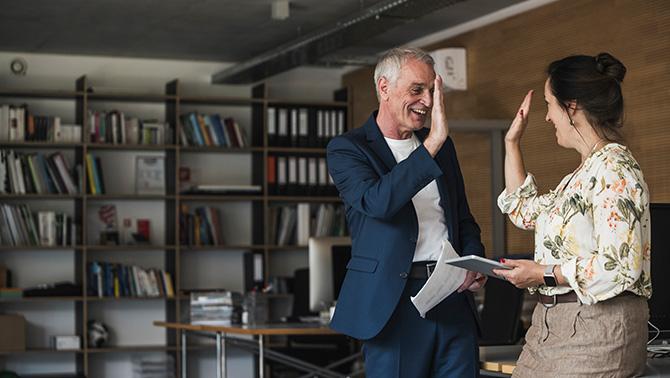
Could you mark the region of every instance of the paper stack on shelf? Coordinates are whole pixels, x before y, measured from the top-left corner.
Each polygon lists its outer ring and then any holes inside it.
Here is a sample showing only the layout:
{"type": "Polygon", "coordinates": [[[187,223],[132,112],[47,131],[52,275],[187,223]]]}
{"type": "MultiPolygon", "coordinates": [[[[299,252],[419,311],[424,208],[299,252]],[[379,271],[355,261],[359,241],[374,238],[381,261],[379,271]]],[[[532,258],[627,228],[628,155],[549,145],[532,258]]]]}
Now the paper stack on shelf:
{"type": "Polygon", "coordinates": [[[206,292],[191,292],[190,297],[190,321],[192,324],[211,325],[228,325],[241,322],[241,312],[242,298],[241,294],[230,291],[208,291],[206,292]]]}

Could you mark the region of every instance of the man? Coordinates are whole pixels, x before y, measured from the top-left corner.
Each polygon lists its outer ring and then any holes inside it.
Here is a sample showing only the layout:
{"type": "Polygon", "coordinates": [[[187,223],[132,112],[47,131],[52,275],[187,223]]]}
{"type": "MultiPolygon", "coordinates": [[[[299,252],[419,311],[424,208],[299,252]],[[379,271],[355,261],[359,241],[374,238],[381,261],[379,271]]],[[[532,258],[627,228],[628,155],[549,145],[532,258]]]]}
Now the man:
{"type": "Polygon", "coordinates": [[[460,255],[483,255],[479,228],[470,212],[465,195],[463,180],[449,132],[443,103],[442,80],[433,70],[434,60],[420,49],[392,49],[380,58],[375,70],[375,81],[379,107],[362,127],[335,138],[328,144],[327,155],[329,171],[345,204],[348,224],[352,237],[352,254],[331,325],[334,330],[364,341],[366,377],[471,377],[479,375],[476,315],[471,291],[482,288],[486,277],[469,271],[458,290],[429,311],[423,319],[410,300],[423,286],[430,274],[431,267],[440,255],[444,241],[448,240],[460,255]],[[430,113],[432,120],[430,130],[423,128],[430,113]]]}

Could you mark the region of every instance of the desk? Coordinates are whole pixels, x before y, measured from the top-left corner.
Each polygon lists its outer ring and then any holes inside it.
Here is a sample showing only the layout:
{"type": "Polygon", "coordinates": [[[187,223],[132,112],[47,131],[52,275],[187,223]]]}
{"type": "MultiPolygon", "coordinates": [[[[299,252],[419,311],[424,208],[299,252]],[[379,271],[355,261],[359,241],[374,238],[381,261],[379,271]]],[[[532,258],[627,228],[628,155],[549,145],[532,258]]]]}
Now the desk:
{"type": "MultiPolygon", "coordinates": [[[[340,335],[325,325],[318,323],[293,323],[246,325],[229,325],[225,326],[211,325],[196,325],[188,323],[172,323],[160,321],[155,321],[153,325],[169,329],[173,329],[181,332],[181,378],[187,378],[187,351],[186,336],[188,332],[195,334],[214,335],[216,343],[217,378],[226,378],[226,343],[248,350],[259,355],[258,362],[258,369],[260,378],[264,378],[264,366],[265,354],[270,359],[309,373],[316,373],[324,377],[340,378],[345,376],[332,370],[335,367],[358,358],[360,352],[324,367],[320,367],[278,352],[270,350],[263,345],[263,336],[278,335],[292,336],[299,335],[340,335]],[[258,339],[253,341],[230,337],[232,335],[250,335],[258,339]]],[[[358,375],[359,372],[355,372],[346,376],[358,375]]],[[[307,377],[312,375],[307,373],[307,377]]]]}
{"type": "MultiPolygon", "coordinates": [[[[492,346],[480,347],[480,359],[482,366],[481,372],[482,377],[509,377],[516,363],[517,358],[521,352],[522,345],[507,345],[505,346],[492,346]]],[[[643,377],[670,377],[670,358],[648,358],[645,372],[643,377]]]]}

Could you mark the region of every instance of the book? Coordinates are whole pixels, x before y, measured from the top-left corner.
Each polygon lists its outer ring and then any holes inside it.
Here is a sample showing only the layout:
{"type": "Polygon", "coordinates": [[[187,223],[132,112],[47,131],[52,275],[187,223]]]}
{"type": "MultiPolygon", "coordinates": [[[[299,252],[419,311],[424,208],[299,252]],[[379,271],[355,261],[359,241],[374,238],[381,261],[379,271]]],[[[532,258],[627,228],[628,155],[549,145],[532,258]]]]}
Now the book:
{"type": "Polygon", "coordinates": [[[165,195],[165,166],[164,157],[160,156],[136,156],[136,170],[135,174],[136,180],[136,194],[152,194],[165,195]]]}
{"type": "Polygon", "coordinates": [[[137,233],[142,236],[144,240],[142,241],[150,242],[150,220],[148,219],[138,219],[137,222],[137,233]]]}
{"type": "Polygon", "coordinates": [[[51,157],[57,169],[58,173],[62,179],[65,186],[69,194],[77,194],[77,186],[74,182],[73,178],[70,174],[70,170],[66,160],[60,152],[57,152],[49,156],[51,157]]]}
{"type": "Polygon", "coordinates": [[[99,194],[102,194],[106,193],[104,177],[104,173],[103,172],[101,159],[100,157],[96,157],[93,159],[95,176],[96,181],[96,185],[98,185],[99,194]]]}

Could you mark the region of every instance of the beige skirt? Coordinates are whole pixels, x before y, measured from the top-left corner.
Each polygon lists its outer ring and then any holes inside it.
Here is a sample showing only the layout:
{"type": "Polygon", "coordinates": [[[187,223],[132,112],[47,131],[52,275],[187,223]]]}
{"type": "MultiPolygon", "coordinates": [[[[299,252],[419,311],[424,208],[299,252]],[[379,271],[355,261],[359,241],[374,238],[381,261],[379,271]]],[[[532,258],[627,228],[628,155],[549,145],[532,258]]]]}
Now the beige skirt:
{"type": "Polygon", "coordinates": [[[646,352],[648,307],[646,299],[638,296],[625,295],[592,305],[582,305],[578,303],[561,303],[552,308],[546,308],[540,303],[535,307],[532,318],[532,323],[525,337],[525,343],[512,377],[635,377],[643,374],[646,362],[646,352]]]}

